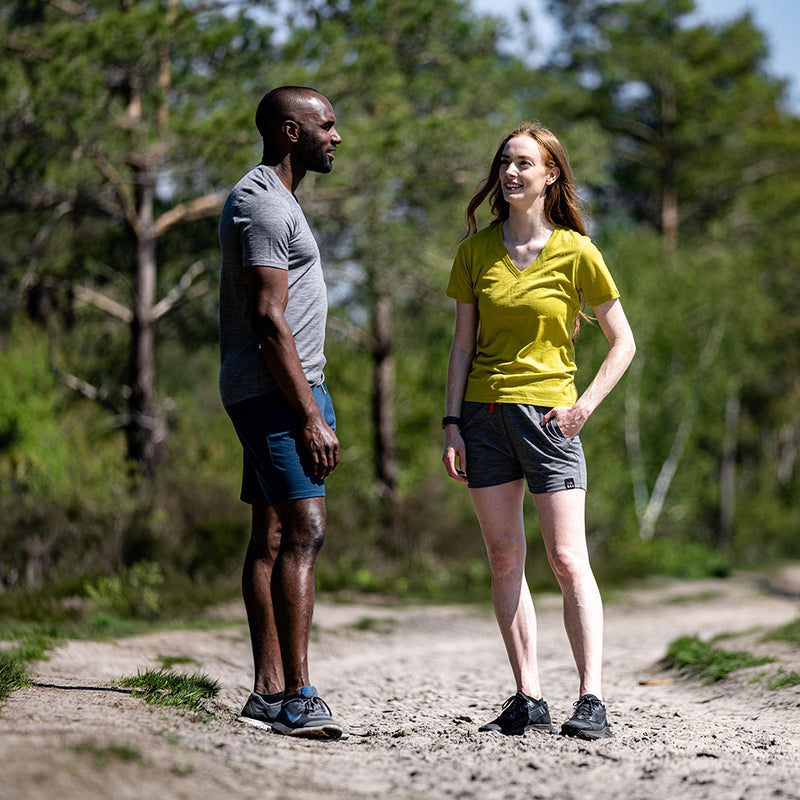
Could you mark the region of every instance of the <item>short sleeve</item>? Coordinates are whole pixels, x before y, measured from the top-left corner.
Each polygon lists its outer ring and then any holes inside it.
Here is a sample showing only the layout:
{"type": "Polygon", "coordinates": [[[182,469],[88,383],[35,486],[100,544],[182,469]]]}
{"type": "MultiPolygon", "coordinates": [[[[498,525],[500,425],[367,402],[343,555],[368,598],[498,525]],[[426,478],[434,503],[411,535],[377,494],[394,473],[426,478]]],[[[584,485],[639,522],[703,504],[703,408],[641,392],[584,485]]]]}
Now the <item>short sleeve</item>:
{"type": "Polygon", "coordinates": [[[288,270],[290,245],[294,229],[291,213],[282,199],[273,192],[261,194],[256,204],[251,197],[251,202],[242,203],[236,215],[236,225],[242,246],[242,263],[244,267],[265,266],[288,270]]]}
{"type": "Polygon", "coordinates": [[[582,248],[578,258],[576,268],[576,286],[585,298],[588,305],[593,307],[617,298],[620,294],[600,252],[590,239],[582,248]]]}
{"type": "Polygon", "coordinates": [[[446,295],[460,302],[473,303],[477,301],[471,267],[472,263],[470,243],[466,241],[459,246],[451,271],[448,285],[446,291],[446,295]]]}

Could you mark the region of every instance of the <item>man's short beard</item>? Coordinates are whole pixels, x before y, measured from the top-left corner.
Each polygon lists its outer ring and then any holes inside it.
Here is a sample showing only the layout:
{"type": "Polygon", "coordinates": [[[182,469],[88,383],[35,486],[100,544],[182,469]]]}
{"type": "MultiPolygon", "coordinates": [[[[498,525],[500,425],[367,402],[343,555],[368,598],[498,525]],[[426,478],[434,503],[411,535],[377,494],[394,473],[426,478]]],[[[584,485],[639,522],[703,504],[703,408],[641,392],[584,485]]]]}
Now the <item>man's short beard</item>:
{"type": "Polygon", "coordinates": [[[307,169],[314,172],[327,173],[332,170],[332,163],[326,152],[325,147],[318,142],[309,134],[301,128],[299,133],[298,146],[300,154],[307,169]]]}

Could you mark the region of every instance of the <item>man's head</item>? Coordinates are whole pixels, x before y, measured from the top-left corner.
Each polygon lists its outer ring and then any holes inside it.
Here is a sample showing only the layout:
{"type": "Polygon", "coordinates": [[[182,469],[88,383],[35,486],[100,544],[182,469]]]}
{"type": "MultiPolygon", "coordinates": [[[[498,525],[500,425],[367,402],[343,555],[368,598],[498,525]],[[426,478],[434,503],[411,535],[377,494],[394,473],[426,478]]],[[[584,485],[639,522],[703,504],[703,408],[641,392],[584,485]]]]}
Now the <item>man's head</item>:
{"type": "Polygon", "coordinates": [[[297,169],[326,173],[332,170],[333,154],[341,139],[335,127],[335,114],[329,101],[317,91],[306,87],[283,86],[272,90],[263,97],[257,109],[255,121],[264,142],[264,158],[266,163],[278,163],[288,154],[292,155],[293,164],[297,169]]]}

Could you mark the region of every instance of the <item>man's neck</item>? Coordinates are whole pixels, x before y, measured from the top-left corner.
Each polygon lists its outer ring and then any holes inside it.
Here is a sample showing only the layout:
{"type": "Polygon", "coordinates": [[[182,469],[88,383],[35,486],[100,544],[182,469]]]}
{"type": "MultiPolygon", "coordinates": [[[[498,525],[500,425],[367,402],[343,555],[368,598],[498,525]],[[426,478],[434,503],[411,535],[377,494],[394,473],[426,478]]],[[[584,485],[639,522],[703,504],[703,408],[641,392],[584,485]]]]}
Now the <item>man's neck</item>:
{"type": "Polygon", "coordinates": [[[284,158],[278,161],[266,157],[262,158],[261,163],[273,169],[282,184],[293,194],[301,181],[305,174],[305,170],[298,174],[297,169],[293,167],[290,156],[287,154],[284,158]]]}

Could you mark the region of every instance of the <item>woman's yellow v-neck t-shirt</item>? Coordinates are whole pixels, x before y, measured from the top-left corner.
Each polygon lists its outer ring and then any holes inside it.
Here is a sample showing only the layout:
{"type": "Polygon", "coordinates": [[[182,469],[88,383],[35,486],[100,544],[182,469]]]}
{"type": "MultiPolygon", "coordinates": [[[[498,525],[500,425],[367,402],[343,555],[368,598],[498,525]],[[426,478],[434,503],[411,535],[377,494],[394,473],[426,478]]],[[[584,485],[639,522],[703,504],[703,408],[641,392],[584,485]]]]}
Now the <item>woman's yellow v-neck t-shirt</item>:
{"type": "Polygon", "coordinates": [[[451,272],[446,294],[457,301],[477,304],[479,320],[475,357],[469,374],[464,400],[478,402],[509,402],[550,407],[575,404],[577,397],[573,376],[577,370],[571,336],[581,303],[581,293],[591,307],[619,297],[619,293],[600,252],[588,237],[566,228],[556,228],[535,261],[523,271],[514,266],[503,243],[502,224],[496,223],[476,233],[460,245],[451,272]]]}

